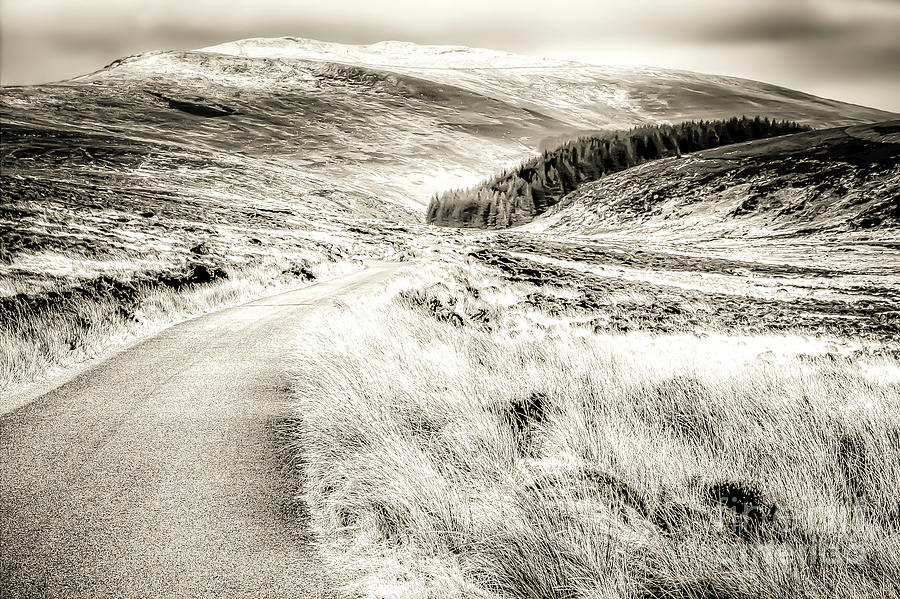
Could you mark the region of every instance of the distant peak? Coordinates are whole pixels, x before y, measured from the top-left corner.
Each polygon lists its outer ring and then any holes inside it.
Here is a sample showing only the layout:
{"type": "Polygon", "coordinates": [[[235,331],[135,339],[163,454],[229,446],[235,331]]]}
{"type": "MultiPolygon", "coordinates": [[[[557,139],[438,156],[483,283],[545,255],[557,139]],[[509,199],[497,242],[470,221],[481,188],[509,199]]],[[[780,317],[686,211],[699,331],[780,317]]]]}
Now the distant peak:
{"type": "Polygon", "coordinates": [[[198,51],[257,58],[311,60],[334,62],[345,62],[364,65],[403,66],[426,68],[497,68],[570,66],[576,63],[546,58],[524,56],[501,51],[454,45],[424,45],[403,41],[390,40],[364,45],[345,44],[293,37],[277,38],[250,38],[203,48],[198,51]]]}

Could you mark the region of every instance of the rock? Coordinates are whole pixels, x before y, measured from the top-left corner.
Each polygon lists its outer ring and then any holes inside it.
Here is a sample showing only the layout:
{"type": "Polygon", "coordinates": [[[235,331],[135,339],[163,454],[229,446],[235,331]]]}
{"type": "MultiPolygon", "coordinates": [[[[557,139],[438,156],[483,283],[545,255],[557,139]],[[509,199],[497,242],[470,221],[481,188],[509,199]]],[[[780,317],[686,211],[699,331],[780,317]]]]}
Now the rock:
{"type": "Polygon", "coordinates": [[[706,495],[709,500],[722,506],[732,514],[731,522],[733,530],[739,537],[757,537],[768,525],[773,522],[778,508],[772,503],[765,501],[762,493],[754,484],[728,481],[724,482],[714,483],[707,488],[706,495]]]}
{"type": "Polygon", "coordinates": [[[217,279],[228,279],[228,274],[223,269],[204,264],[195,264],[192,268],[188,277],[188,282],[192,284],[202,284],[209,283],[217,279]]]}
{"type": "Polygon", "coordinates": [[[302,262],[293,264],[282,271],[284,274],[300,278],[305,281],[311,281],[316,279],[317,275],[312,270],[311,265],[308,261],[304,260],[302,262]]]}
{"type": "Polygon", "coordinates": [[[190,248],[190,253],[197,255],[209,255],[210,253],[209,248],[204,241],[190,248]]]}

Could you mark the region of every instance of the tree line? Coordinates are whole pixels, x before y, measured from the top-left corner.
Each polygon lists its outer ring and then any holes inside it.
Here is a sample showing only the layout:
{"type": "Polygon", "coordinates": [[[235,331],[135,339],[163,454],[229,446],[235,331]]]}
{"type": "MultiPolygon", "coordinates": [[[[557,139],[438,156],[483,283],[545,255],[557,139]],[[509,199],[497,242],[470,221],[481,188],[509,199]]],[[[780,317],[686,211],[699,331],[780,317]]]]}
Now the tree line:
{"type": "Polygon", "coordinates": [[[427,222],[435,225],[483,228],[504,228],[529,222],[581,185],[647,161],[725,145],[807,131],[810,127],[789,121],[779,121],[762,118],[733,117],[727,120],[688,122],[672,125],[641,126],[629,130],[575,139],[548,151],[471,188],[452,190],[433,197],[427,209],[427,222]]]}

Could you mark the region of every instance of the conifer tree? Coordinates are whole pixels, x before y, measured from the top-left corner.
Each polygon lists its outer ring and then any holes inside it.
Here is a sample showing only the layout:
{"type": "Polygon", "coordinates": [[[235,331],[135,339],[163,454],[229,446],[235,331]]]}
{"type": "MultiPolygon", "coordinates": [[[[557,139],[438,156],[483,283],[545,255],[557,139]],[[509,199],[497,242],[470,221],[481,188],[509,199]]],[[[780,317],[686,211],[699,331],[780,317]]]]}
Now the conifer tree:
{"type": "Polygon", "coordinates": [[[791,122],[760,118],[733,117],[729,120],[689,122],[679,124],[638,127],[626,132],[616,132],[598,136],[580,138],[566,143],[554,150],[545,150],[540,155],[477,186],[464,190],[452,190],[432,198],[426,211],[427,222],[440,225],[499,228],[527,222],[559,201],[579,185],[595,180],[607,174],[629,168],[646,161],[733,143],[805,131],[810,128],[791,122]]]}

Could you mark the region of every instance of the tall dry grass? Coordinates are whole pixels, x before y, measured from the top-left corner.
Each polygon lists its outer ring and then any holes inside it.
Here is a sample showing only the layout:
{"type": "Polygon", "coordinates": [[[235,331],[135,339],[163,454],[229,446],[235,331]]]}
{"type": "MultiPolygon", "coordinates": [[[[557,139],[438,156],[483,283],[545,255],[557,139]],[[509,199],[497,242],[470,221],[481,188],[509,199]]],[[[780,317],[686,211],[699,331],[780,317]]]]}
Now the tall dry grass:
{"type": "Polygon", "coordinates": [[[121,344],[150,334],[176,322],[227,306],[239,304],[271,293],[307,284],[311,277],[318,279],[345,273],[360,266],[347,262],[323,262],[295,272],[273,264],[254,267],[223,267],[218,278],[203,284],[171,285],[152,279],[130,281],[130,273],[105,278],[102,286],[89,285],[97,281],[75,282],[68,288],[45,292],[38,298],[0,298],[4,309],[0,311],[0,397],[10,396],[25,389],[32,383],[59,371],[100,355],[121,344]]]}
{"type": "Polygon", "coordinates": [[[296,449],[306,474],[302,491],[325,564],[351,597],[513,597],[525,599],[651,597],[890,597],[900,583],[900,363],[892,357],[813,355],[805,351],[819,340],[770,338],[804,348],[803,353],[765,351],[761,338],[584,334],[572,329],[531,326],[503,306],[511,291],[498,288],[480,293],[477,301],[496,308],[486,323],[471,299],[448,302],[444,297],[461,292],[452,285],[429,287],[424,301],[417,280],[406,294],[400,282],[391,290],[394,299],[338,309],[321,323],[322,334],[303,337],[296,364],[296,449]]]}

